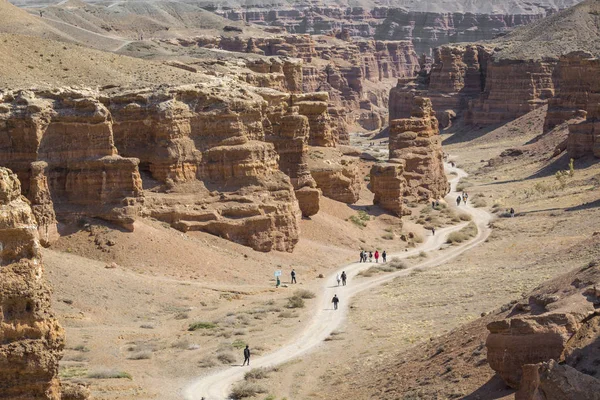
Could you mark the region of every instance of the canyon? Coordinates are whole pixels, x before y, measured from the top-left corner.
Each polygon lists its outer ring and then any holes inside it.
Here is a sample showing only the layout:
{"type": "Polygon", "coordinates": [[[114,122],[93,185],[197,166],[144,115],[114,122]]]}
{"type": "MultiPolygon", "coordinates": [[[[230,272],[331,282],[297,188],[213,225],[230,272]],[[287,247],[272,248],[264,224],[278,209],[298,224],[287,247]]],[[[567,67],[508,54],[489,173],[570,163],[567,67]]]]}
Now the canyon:
{"type": "MultiPolygon", "coordinates": [[[[356,260],[358,251],[387,251],[389,263],[359,265],[349,284],[382,283],[384,274],[406,271],[352,300],[335,331],[321,332],[327,353],[341,355],[333,361],[319,350],[241,383],[269,388],[269,398],[395,398],[489,397],[495,391],[517,399],[596,398],[599,377],[597,348],[599,290],[597,213],[600,99],[600,5],[597,1],[465,2],[366,1],[356,4],[317,2],[163,2],[87,3],[78,0],[20,8],[0,0],[0,338],[0,370],[12,378],[0,383],[0,396],[52,399],[174,398],[191,379],[236,362],[238,350],[250,343],[253,354],[268,356],[312,323],[314,290],[325,286],[346,301],[343,290],[320,279],[356,260]],[[479,226],[448,196],[451,179],[459,185],[455,192],[468,192],[473,215],[495,214],[490,224],[479,226]],[[416,266],[457,250],[461,241],[467,252],[456,260],[427,271],[416,266]],[[300,277],[299,289],[286,278],[293,267],[300,277]],[[391,255],[407,254],[402,262],[391,255]]],[[[257,389],[250,399],[268,396],[257,389]]]]}

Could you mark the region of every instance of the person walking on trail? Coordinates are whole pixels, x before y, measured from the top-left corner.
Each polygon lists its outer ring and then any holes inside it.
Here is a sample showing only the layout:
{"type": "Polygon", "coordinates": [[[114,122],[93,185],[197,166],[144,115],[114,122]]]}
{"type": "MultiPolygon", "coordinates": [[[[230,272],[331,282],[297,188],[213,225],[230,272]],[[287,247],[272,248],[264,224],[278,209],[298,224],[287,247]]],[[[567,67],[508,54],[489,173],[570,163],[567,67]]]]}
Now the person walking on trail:
{"type": "Polygon", "coordinates": [[[292,284],[297,283],[296,278],[296,273],[294,269],[292,269],[291,274],[291,282],[292,284]]]}
{"type": "Polygon", "coordinates": [[[334,310],[337,310],[338,308],[339,299],[335,293],[334,296],[332,300],[333,306],[334,306],[334,310]]]}
{"type": "Polygon", "coordinates": [[[369,252],[369,262],[372,262],[373,257],[373,253],[371,252],[369,252]]]}
{"type": "Polygon", "coordinates": [[[511,217],[512,219],[515,215],[515,211],[514,208],[511,207],[510,212],[511,217]]]}
{"type": "Polygon", "coordinates": [[[343,286],[346,286],[347,276],[344,270],[341,275],[342,282],[343,286]]]}
{"type": "Polygon", "coordinates": [[[462,200],[461,196],[459,195],[456,200],[457,206],[460,206],[460,204],[462,200]]]}
{"type": "Polygon", "coordinates": [[[435,228],[433,225],[431,229],[432,233],[432,236],[435,236],[435,228]]]}
{"type": "Polygon", "coordinates": [[[337,286],[339,286],[341,281],[341,278],[339,272],[336,276],[337,286]]]}
{"type": "Polygon", "coordinates": [[[377,249],[374,255],[375,257],[375,262],[378,263],[379,255],[379,253],[377,249]]]}
{"type": "Polygon", "coordinates": [[[277,276],[276,279],[276,287],[277,289],[280,285],[281,284],[279,276],[277,276]]]}
{"type": "Polygon", "coordinates": [[[383,263],[386,263],[386,259],[387,255],[385,249],[382,253],[382,259],[383,263]]]}
{"type": "Polygon", "coordinates": [[[467,203],[468,195],[466,192],[463,192],[463,201],[465,205],[467,203]]]}
{"type": "Polygon", "coordinates": [[[364,260],[364,252],[365,251],[361,250],[360,255],[360,262],[361,264],[364,260]]]}
{"type": "Polygon", "coordinates": [[[248,346],[247,344],[243,352],[244,356],[244,362],[242,366],[246,365],[247,364],[249,366],[251,352],[250,354],[249,344],[248,346]]]}

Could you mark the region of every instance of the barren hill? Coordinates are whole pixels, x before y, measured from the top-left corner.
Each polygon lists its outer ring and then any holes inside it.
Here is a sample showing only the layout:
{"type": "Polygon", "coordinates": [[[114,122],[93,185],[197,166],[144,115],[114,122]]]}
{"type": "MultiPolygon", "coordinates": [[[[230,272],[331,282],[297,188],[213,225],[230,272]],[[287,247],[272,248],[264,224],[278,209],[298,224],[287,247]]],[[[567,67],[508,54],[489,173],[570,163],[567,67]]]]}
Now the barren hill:
{"type": "Polygon", "coordinates": [[[528,59],[557,58],[561,55],[574,51],[581,50],[588,51],[596,55],[600,55],[600,2],[593,0],[587,0],[573,7],[534,23],[517,29],[497,41],[501,44],[501,50],[495,53],[495,57],[499,59],[528,59]]]}

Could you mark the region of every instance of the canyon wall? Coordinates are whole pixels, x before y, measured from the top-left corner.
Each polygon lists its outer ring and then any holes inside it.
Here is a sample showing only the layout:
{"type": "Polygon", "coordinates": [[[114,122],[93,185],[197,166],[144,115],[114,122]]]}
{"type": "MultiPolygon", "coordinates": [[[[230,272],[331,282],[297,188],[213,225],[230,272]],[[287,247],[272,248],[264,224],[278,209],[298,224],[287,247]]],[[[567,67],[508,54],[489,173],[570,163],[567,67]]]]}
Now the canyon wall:
{"type": "Polygon", "coordinates": [[[547,114],[545,119],[544,128],[547,131],[562,123],[569,121],[569,134],[567,142],[567,152],[572,159],[590,155],[600,158],[600,86],[599,82],[600,74],[600,60],[591,53],[580,51],[567,54],[560,59],[555,72],[554,78],[558,86],[556,96],[550,100],[547,114]]]}
{"type": "Polygon", "coordinates": [[[64,219],[76,219],[85,215],[103,218],[130,227],[134,219],[136,204],[143,194],[138,169],[138,159],[119,157],[114,143],[110,113],[93,92],[58,89],[50,92],[17,91],[4,93],[0,100],[0,155],[4,166],[12,169],[19,177],[23,185],[23,192],[32,203],[44,242],[51,240],[55,231],[55,218],[53,210],[64,219]]]}
{"type": "MultiPolygon", "coordinates": [[[[294,35],[285,35],[275,37],[250,39],[222,36],[218,37],[206,36],[189,39],[168,40],[185,47],[194,46],[261,55],[267,57],[280,57],[285,61],[280,61],[282,74],[279,85],[272,80],[255,78],[246,80],[249,84],[297,93],[299,88],[304,92],[327,92],[329,96],[328,112],[333,118],[334,135],[339,143],[348,143],[348,128],[355,125],[367,129],[381,129],[387,118],[388,92],[395,79],[414,76],[419,69],[418,59],[410,41],[386,41],[364,40],[353,42],[326,36],[294,35]],[[299,58],[303,62],[301,77],[297,65],[290,61],[289,57],[299,58]]],[[[255,63],[258,67],[248,66],[257,72],[276,71],[269,63],[255,63]]]]}
{"type": "Polygon", "coordinates": [[[404,162],[401,160],[391,160],[390,162],[381,164],[377,163],[373,165],[370,171],[370,177],[369,188],[374,194],[373,204],[377,205],[397,216],[401,216],[405,214],[404,200],[404,196],[407,190],[406,178],[404,176],[404,162]]]}
{"type": "Polygon", "coordinates": [[[36,222],[28,202],[21,194],[20,183],[16,175],[7,169],[0,167],[0,336],[0,397],[14,399],[18,398],[56,400],[60,399],[60,383],[58,379],[58,365],[64,345],[64,332],[52,313],[50,306],[50,290],[44,278],[44,269],[39,251],[40,247],[36,222]]]}

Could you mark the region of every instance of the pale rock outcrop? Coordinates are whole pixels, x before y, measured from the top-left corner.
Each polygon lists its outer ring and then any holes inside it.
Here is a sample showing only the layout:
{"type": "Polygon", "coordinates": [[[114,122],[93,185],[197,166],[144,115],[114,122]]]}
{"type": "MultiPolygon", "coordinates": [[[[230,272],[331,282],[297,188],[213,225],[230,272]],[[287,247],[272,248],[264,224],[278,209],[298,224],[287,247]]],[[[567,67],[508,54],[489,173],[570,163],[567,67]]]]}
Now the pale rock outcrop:
{"type": "Polygon", "coordinates": [[[36,399],[57,400],[61,399],[58,375],[58,365],[64,345],[64,332],[52,313],[50,306],[50,290],[44,278],[44,269],[39,251],[40,247],[36,222],[28,202],[21,194],[20,181],[9,169],[0,168],[0,340],[0,397],[14,399],[36,399]]]}
{"type": "Polygon", "coordinates": [[[317,184],[317,187],[322,190],[324,196],[345,203],[352,204],[358,201],[361,188],[361,181],[360,172],[358,166],[358,158],[350,156],[345,156],[336,148],[311,147],[309,155],[309,166],[311,174],[317,184]]]}
{"type": "Polygon", "coordinates": [[[443,155],[437,120],[430,99],[421,97],[415,97],[413,110],[411,118],[399,119],[391,121],[389,142],[390,160],[395,159],[403,160],[405,164],[403,175],[407,182],[405,195],[409,200],[424,201],[442,198],[449,192],[449,184],[444,173],[443,160],[443,155]]]}
{"type": "Polygon", "coordinates": [[[404,200],[404,196],[407,190],[407,184],[404,175],[404,162],[401,160],[390,160],[390,162],[381,164],[377,163],[373,165],[370,171],[370,176],[369,189],[375,194],[373,204],[377,205],[386,210],[398,216],[405,215],[404,200]]]}
{"type": "Polygon", "coordinates": [[[334,147],[337,141],[333,127],[331,118],[329,114],[328,105],[329,95],[325,92],[319,92],[315,93],[309,93],[294,95],[292,97],[292,105],[298,107],[298,112],[307,117],[310,129],[309,140],[309,144],[313,146],[334,147]]]}

